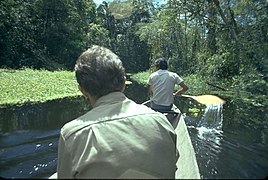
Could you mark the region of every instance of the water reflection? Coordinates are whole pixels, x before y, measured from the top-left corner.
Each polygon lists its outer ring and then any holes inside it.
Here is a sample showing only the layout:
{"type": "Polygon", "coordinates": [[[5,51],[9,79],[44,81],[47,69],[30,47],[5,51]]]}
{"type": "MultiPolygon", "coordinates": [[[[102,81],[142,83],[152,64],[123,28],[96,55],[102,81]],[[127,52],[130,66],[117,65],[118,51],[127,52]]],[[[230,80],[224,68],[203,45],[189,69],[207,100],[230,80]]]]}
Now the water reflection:
{"type": "Polygon", "coordinates": [[[57,159],[56,160],[59,132],[59,128],[54,130],[46,131],[38,130],[28,130],[18,131],[14,133],[7,133],[2,135],[0,139],[1,148],[0,155],[0,175],[3,177],[25,178],[34,177],[45,177],[48,173],[50,174],[54,172],[56,167],[57,159]]]}
{"type": "MultiPolygon", "coordinates": [[[[200,170],[201,178],[209,179],[222,178],[226,179],[231,178],[265,178],[268,174],[268,158],[267,156],[268,150],[265,143],[261,140],[260,130],[257,124],[253,125],[252,117],[256,118],[257,117],[252,113],[250,119],[244,119],[244,123],[241,123],[241,119],[245,118],[244,114],[242,110],[247,110],[237,107],[235,110],[232,105],[228,104],[224,111],[222,106],[212,105],[214,106],[207,106],[201,118],[194,118],[190,116],[185,117],[188,125],[189,132],[197,155],[197,159],[200,170]],[[253,126],[249,129],[247,124],[251,121],[253,126]]],[[[256,120],[257,123],[260,120],[256,120]]]]}
{"type": "Polygon", "coordinates": [[[20,106],[16,106],[6,107],[0,109],[0,134],[11,132],[19,130],[38,129],[47,129],[49,130],[55,128],[59,128],[64,124],[69,121],[75,118],[89,110],[91,108],[89,103],[87,103],[83,97],[75,97],[73,98],[67,98],[56,100],[49,101],[45,103],[35,104],[28,104],[20,106]]]}

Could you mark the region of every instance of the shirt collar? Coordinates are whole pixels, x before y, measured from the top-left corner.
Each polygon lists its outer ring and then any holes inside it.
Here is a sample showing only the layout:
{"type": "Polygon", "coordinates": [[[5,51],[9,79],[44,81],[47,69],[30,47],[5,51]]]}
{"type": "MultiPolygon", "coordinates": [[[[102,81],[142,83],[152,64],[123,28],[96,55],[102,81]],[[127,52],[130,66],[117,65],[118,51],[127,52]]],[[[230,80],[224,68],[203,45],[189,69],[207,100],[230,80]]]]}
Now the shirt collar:
{"type": "Polygon", "coordinates": [[[101,97],[98,99],[97,100],[94,106],[95,107],[107,104],[113,104],[117,103],[121,101],[123,101],[127,98],[126,97],[122,92],[113,92],[111,93],[110,93],[101,97]]]}
{"type": "Polygon", "coordinates": [[[164,70],[160,69],[156,71],[159,72],[165,72],[169,70],[164,70]]]}

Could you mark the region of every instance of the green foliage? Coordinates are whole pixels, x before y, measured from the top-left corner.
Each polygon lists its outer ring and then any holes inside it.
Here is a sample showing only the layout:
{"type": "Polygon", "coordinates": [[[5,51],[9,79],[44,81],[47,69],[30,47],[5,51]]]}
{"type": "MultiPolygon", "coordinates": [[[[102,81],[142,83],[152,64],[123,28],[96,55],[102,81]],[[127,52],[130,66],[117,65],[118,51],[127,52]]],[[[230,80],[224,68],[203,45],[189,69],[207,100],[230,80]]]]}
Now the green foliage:
{"type": "Polygon", "coordinates": [[[203,113],[202,109],[203,111],[203,109],[198,108],[194,107],[190,108],[189,109],[189,114],[191,114],[191,116],[195,117],[198,118],[196,117],[200,118],[200,117],[203,113]]]}
{"type": "MultiPolygon", "coordinates": [[[[144,9],[142,3],[132,3],[132,1],[123,1],[125,2],[118,1],[114,1],[110,4],[103,2],[97,9],[97,19],[96,23],[100,24],[102,28],[106,29],[108,31],[108,35],[107,42],[106,40],[106,36],[100,38],[105,40],[107,43],[105,46],[109,48],[119,55],[125,67],[128,72],[136,72],[148,69],[149,65],[149,50],[148,45],[144,42],[135,34],[136,29],[136,24],[148,18],[148,14],[144,9]],[[122,10],[121,7],[126,7],[126,9],[122,10]]],[[[94,41],[97,38],[91,37],[94,43],[98,43],[98,41],[94,41]]]]}
{"type": "Polygon", "coordinates": [[[0,105],[21,104],[26,103],[43,102],[54,99],[62,98],[70,96],[78,96],[82,94],[79,92],[75,78],[74,72],[68,71],[55,71],[53,72],[45,70],[35,70],[26,68],[24,69],[18,70],[0,69],[0,93],[0,105]]]}
{"type": "Polygon", "coordinates": [[[210,93],[209,89],[204,78],[203,77],[196,74],[190,74],[192,75],[188,75],[184,77],[183,77],[185,84],[187,84],[189,87],[189,91],[188,89],[187,94],[191,94],[195,95],[202,94],[206,94],[210,93]]]}
{"type": "Polygon", "coordinates": [[[152,16],[151,22],[147,23],[139,24],[139,28],[136,32],[137,35],[150,46],[151,52],[151,58],[152,60],[162,56],[169,58],[171,56],[171,52],[175,52],[171,49],[176,49],[178,44],[178,37],[173,37],[178,33],[174,31],[174,27],[178,23],[179,26],[181,22],[177,22],[173,17],[176,16],[174,11],[170,9],[166,9],[159,12],[153,17],[152,16]]]}
{"type": "Polygon", "coordinates": [[[144,85],[145,86],[147,85],[147,81],[149,77],[152,72],[153,71],[148,71],[150,70],[146,71],[145,71],[137,73],[131,75],[130,79],[131,79],[139,83],[144,85]]]}
{"type": "Polygon", "coordinates": [[[252,72],[246,76],[234,76],[232,80],[232,88],[236,90],[236,91],[247,92],[254,94],[258,94],[267,95],[268,84],[262,77],[255,73],[252,72]]]}
{"type": "Polygon", "coordinates": [[[18,68],[27,67],[38,69],[56,70],[61,69],[72,69],[77,58],[83,51],[93,44],[101,45],[109,48],[119,55],[127,71],[134,73],[148,70],[152,61],[161,56],[168,58],[170,69],[186,77],[193,74],[202,76],[211,81],[232,84],[241,84],[245,90],[254,93],[264,94],[267,82],[268,65],[267,56],[268,47],[267,28],[268,21],[267,14],[267,0],[245,1],[229,1],[225,0],[201,1],[168,1],[165,5],[158,6],[152,1],[133,1],[129,0],[125,1],[118,0],[108,3],[104,2],[97,7],[92,0],[37,0],[33,1],[25,0],[5,0],[0,2],[0,67],[18,68]],[[248,83],[242,76],[252,75],[248,83]],[[253,90],[255,86],[258,91],[253,90]]]}
{"type": "Polygon", "coordinates": [[[128,72],[136,72],[143,71],[149,68],[149,49],[146,43],[142,42],[133,32],[133,29],[128,29],[125,35],[121,34],[117,36],[117,42],[116,51],[120,57],[122,61],[124,66],[128,72]]]}
{"type": "Polygon", "coordinates": [[[231,77],[235,75],[239,74],[239,70],[237,62],[232,58],[232,54],[229,52],[224,52],[220,54],[215,54],[210,57],[206,60],[205,67],[205,68],[207,72],[205,73],[206,75],[220,79],[230,78],[231,77]]]}
{"type": "Polygon", "coordinates": [[[109,31],[101,26],[101,25],[93,23],[92,23],[90,24],[89,25],[89,31],[86,36],[87,42],[86,40],[87,47],[88,47],[93,44],[94,44],[106,47],[110,47],[109,38],[109,31]]]}
{"type": "Polygon", "coordinates": [[[130,16],[131,16],[133,8],[133,6],[131,0],[125,1],[116,0],[112,1],[109,5],[109,10],[110,10],[112,15],[113,15],[115,19],[121,19],[126,18],[130,16]]]}
{"type": "Polygon", "coordinates": [[[83,25],[94,20],[95,6],[93,2],[85,0],[81,1],[71,0],[49,0],[45,1],[41,0],[32,1],[24,0],[9,0],[7,1],[0,1],[0,13],[1,21],[0,26],[1,36],[0,45],[1,49],[0,56],[0,66],[5,66],[13,68],[19,68],[25,66],[40,69],[40,68],[53,69],[53,65],[62,64],[68,68],[72,68],[77,57],[81,52],[85,45],[83,39],[87,31],[86,27],[83,25]]]}

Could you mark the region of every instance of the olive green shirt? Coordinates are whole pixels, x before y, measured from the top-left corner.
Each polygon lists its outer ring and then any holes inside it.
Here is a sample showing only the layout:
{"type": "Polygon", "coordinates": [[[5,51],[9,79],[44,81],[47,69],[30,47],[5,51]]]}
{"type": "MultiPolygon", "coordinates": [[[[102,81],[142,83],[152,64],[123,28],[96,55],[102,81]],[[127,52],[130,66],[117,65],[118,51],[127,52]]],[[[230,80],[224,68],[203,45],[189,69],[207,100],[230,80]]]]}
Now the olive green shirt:
{"type": "Polygon", "coordinates": [[[174,129],[163,114],[154,111],[144,105],[137,104],[133,101],[129,99],[121,92],[114,92],[98,99],[93,109],[84,115],[64,125],[61,131],[58,153],[58,178],[169,178],[167,179],[175,178],[176,164],[178,157],[176,146],[176,135],[174,129]]]}

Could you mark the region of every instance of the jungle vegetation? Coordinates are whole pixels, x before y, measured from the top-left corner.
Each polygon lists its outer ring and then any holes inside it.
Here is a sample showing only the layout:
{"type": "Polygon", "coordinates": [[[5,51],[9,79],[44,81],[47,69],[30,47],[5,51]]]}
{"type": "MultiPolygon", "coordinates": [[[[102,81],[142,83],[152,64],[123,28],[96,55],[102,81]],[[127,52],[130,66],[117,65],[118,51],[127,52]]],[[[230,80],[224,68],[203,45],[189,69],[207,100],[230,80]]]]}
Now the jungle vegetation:
{"type": "Polygon", "coordinates": [[[73,70],[76,59],[82,52],[93,44],[101,45],[109,48],[118,54],[123,62],[127,72],[134,73],[148,72],[151,64],[156,58],[163,56],[169,60],[170,69],[186,78],[197,77],[197,81],[201,78],[205,82],[228,92],[245,92],[264,97],[267,95],[268,65],[268,33],[267,29],[268,23],[267,13],[268,9],[267,0],[169,0],[164,4],[160,4],[155,0],[131,0],[106,2],[96,5],[93,0],[5,0],[0,2],[0,67],[4,69],[18,69],[27,67],[37,70],[41,69],[50,71],[65,70],[73,70]]]}

